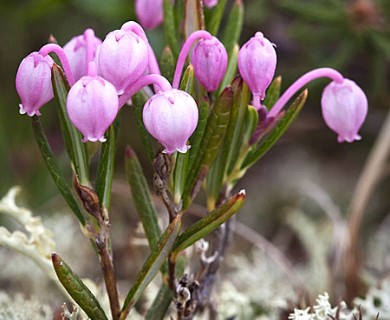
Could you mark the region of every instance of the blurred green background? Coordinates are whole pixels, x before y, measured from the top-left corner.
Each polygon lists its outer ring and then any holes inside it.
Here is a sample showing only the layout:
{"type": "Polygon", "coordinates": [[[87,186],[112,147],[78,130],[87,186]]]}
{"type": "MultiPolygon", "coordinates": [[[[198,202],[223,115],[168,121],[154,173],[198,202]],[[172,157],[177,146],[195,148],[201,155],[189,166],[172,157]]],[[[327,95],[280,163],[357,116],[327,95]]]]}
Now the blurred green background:
{"type": "MultiPolygon", "coordinates": [[[[286,135],[252,172],[251,177],[239,185],[257,183],[253,180],[266,173],[269,165],[281,160],[286,164],[291,162],[290,150],[304,150],[313,155],[325,167],[329,164],[347,168],[345,178],[355,180],[361,168],[389,108],[390,54],[390,1],[367,1],[318,0],[314,1],[292,0],[244,0],[245,10],[244,30],[241,39],[242,44],[260,29],[276,45],[279,61],[276,73],[283,75],[283,89],[303,73],[317,67],[329,66],[337,68],[347,77],[355,80],[367,92],[370,107],[368,119],[361,132],[364,141],[350,145],[337,145],[335,135],[326,128],[321,118],[320,105],[320,93],[327,81],[318,81],[310,87],[308,103],[302,114],[286,135]]],[[[36,208],[58,193],[46,170],[33,137],[30,118],[18,112],[18,98],[15,90],[14,79],[20,61],[32,51],[37,51],[47,40],[52,34],[62,46],[75,35],[79,35],[88,27],[93,28],[97,36],[103,39],[108,32],[118,28],[125,22],[135,18],[133,1],[119,0],[108,1],[100,0],[56,0],[14,1],[1,0],[0,5],[0,40],[2,44],[0,48],[1,67],[0,84],[0,194],[4,194],[13,184],[21,185],[29,205],[36,208]]],[[[66,160],[53,102],[41,109],[44,123],[54,150],[66,168],[66,160]]],[[[142,153],[136,135],[132,132],[131,111],[121,113],[122,122],[130,123],[120,129],[121,148],[130,141],[142,153]]],[[[164,43],[162,27],[147,33],[158,58],[164,43]]],[[[121,178],[122,158],[120,149],[117,158],[117,177],[121,178]]],[[[385,202],[380,209],[381,215],[390,208],[385,202]]],[[[265,175],[262,183],[274,177],[265,175]]],[[[335,186],[335,190],[342,188],[335,186]]]]}

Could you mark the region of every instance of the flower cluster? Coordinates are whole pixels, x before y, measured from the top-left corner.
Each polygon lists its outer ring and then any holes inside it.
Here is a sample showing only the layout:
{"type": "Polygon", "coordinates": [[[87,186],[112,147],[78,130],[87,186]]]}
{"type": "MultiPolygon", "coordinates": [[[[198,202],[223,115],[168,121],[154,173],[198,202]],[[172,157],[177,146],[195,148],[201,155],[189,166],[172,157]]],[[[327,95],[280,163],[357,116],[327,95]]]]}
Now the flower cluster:
{"type": "MultiPolygon", "coordinates": [[[[193,317],[198,309],[198,296],[208,303],[210,286],[205,285],[210,278],[215,277],[225,252],[211,246],[206,256],[198,256],[205,272],[197,272],[195,277],[190,276],[175,280],[177,258],[190,246],[213,232],[239,211],[245,200],[244,189],[233,196],[232,191],[238,181],[254,163],[258,161],[284,132],[305,103],[306,91],[301,94],[289,108],[284,107],[308,83],[320,77],[331,78],[322,95],[322,113],[326,124],[337,133],[339,142],[360,140],[359,130],[365,119],[368,107],[367,98],[358,85],[331,68],[319,68],[304,74],[279,96],[280,79],[273,80],[277,66],[277,47],[259,31],[239,49],[239,31],[222,43],[217,37],[220,20],[226,2],[199,0],[196,7],[186,6],[173,8],[174,0],[157,1],[137,0],[136,9],[140,24],[129,20],[119,28],[108,33],[104,39],[98,39],[92,29],[86,29],[83,34],[73,37],[64,47],[50,42],[23,59],[16,74],[16,88],[21,100],[20,113],[33,117],[33,129],[41,152],[54,181],[90,239],[99,256],[113,319],[125,319],[146,287],[166,262],[168,273],[163,275],[171,293],[163,292],[164,305],[156,313],[163,314],[168,306],[165,302],[174,299],[179,316],[193,317]],[[136,208],[148,239],[151,251],[121,307],[112,257],[109,212],[113,179],[117,125],[112,125],[122,109],[134,108],[145,149],[154,169],[154,186],[169,213],[169,225],[163,233],[159,227],[157,214],[142,169],[134,152],[129,147],[125,153],[126,171],[136,208]],[[42,107],[54,97],[59,101],[61,127],[66,148],[75,176],[72,189],[56,162],[39,121],[42,107]],[[163,21],[163,5],[168,44],[163,53],[161,68],[166,78],[160,73],[160,66],[144,29],[155,27],[163,21]],[[201,218],[191,227],[182,230],[182,216],[194,201],[200,189],[204,189],[208,214],[201,218]],[[82,142],[89,142],[98,143],[92,147],[101,149],[96,175],[90,175],[90,148],[84,148],[82,142]],[[181,49],[175,38],[177,34],[186,34],[181,49]],[[194,31],[193,12],[198,15],[199,29],[194,31]],[[206,17],[202,16],[202,5],[209,8],[206,17]],[[190,154],[169,156],[177,152],[187,153],[192,143],[190,154]],[[150,141],[153,137],[159,143],[156,149],[150,141]],[[201,28],[209,25],[213,26],[211,33],[201,28]],[[208,13],[215,14],[216,20],[209,20],[208,13]],[[183,24],[177,21],[185,11],[183,24]],[[184,33],[175,32],[180,26],[184,27],[184,33]],[[183,68],[189,63],[182,80],[183,68]],[[146,97],[143,107],[138,104],[146,97]]],[[[91,319],[106,318],[105,313],[93,295],[58,254],[52,253],[52,262],[57,275],[64,287],[91,319]],[[76,299],[81,291],[91,303],[84,306],[76,299]],[[69,278],[77,280],[77,286],[68,286],[69,278]]],[[[322,317],[333,311],[326,296],[322,296],[314,309],[316,317],[322,317]]],[[[242,1],[235,1],[233,9],[237,19],[228,19],[227,30],[233,30],[242,15],[242,1]]],[[[229,228],[221,228],[222,232],[217,234],[218,241],[224,248],[230,233],[229,228]]],[[[294,318],[310,319],[309,310],[296,310],[294,318]]]]}
{"type": "Polygon", "coordinates": [[[185,43],[177,65],[173,86],[161,75],[155,56],[142,27],[134,21],[126,22],[119,30],[111,31],[103,41],[96,37],[92,29],[85,30],[84,34],[74,37],[63,48],[55,44],[48,44],[41,48],[39,52],[33,52],[23,60],[19,67],[16,77],[16,88],[21,100],[20,111],[31,116],[40,115],[40,108],[54,97],[51,81],[51,69],[54,62],[48,53],[54,52],[59,57],[68,81],[71,87],[67,97],[67,112],[72,123],[84,136],[83,141],[105,141],[104,133],[115,119],[119,110],[134,94],[145,86],[151,84],[155,85],[156,93],[145,105],[143,116],[145,126],[149,133],[164,146],[167,153],[186,152],[189,148],[187,141],[196,128],[198,120],[198,109],[195,100],[188,94],[178,89],[181,73],[187,56],[195,41],[197,41],[192,59],[195,75],[206,89],[211,92],[217,90],[225,74],[227,66],[227,53],[221,42],[206,31],[194,32],[185,43]],[[214,67],[220,64],[220,68],[214,67]]]}
{"type": "MultiPolygon", "coordinates": [[[[193,32],[184,43],[178,59],[172,85],[161,75],[157,61],[143,29],[138,23],[131,21],[122,25],[120,29],[109,32],[103,41],[96,37],[92,29],[85,30],[84,34],[74,37],[63,48],[55,44],[48,44],[27,56],[20,64],[16,77],[16,88],[21,100],[20,111],[31,116],[40,115],[40,108],[54,97],[51,82],[51,69],[54,62],[48,54],[54,52],[59,58],[71,88],[67,98],[67,110],[69,118],[84,136],[83,141],[105,141],[104,133],[115,119],[120,108],[138,91],[147,85],[153,84],[156,92],[146,103],[143,113],[144,124],[149,133],[163,145],[166,153],[185,152],[189,149],[187,141],[196,128],[198,120],[198,109],[195,100],[188,94],[178,89],[181,75],[188,54],[193,48],[191,61],[195,76],[208,93],[217,91],[225,75],[228,64],[228,56],[224,45],[215,37],[203,30],[193,32]]],[[[239,72],[253,94],[253,106],[270,120],[275,119],[286,103],[302,86],[319,77],[328,77],[333,80],[324,90],[322,100],[323,117],[328,126],[337,133],[339,142],[346,141],[350,142],[360,139],[358,132],[367,114],[367,100],[364,93],[353,81],[346,79],[335,70],[327,68],[316,69],[299,78],[280,98],[270,110],[266,111],[261,102],[265,97],[267,88],[274,77],[277,61],[275,46],[259,31],[240,50],[238,56],[238,66],[239,72]]]]}

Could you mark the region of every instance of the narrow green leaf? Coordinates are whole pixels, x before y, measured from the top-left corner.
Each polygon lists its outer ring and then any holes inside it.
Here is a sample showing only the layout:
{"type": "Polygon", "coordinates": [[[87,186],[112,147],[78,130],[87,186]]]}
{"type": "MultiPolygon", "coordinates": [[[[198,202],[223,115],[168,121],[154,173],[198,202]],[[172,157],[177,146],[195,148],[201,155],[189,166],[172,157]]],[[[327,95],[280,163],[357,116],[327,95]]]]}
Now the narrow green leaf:
{"type": "Polygon", "coordinates": [[[238,54],[240,49],[239,44],[235,43],[231,50],[231,52],[228,52],[229,58],[227,69],[223,80],[219,88],[218,92],[221,92],[226,86],[232,82],[234,78],[237,74],[238,54]]]}
{"type": "Polygon", "coordinates": [[[59,106],[58,111],[60,121],[61,129],[69,157],[73,164],[76,173],[81,184],[88,186],[90,185],[89,178],[89,171],[87,151],[86,145],[80,140],[82,139],[81,135],[68,118],[66,108],[66,101],[69,89],[69,85],[61,69],[57,64],[53,64],[52,69],[52,83],[54,95],[59,106]]]}
{"type": "Polygon", "coordinates": [[[186,70],[182,78],[180,85],[180,90],[181,90],[185,91],[191,95],[194,95],[194,82],[195,78],[194,73],[194,69],[192,65],[190,64],[186,69],[186,70]]]}
{"type": "Polygon", "coordinates": [[[188,153],[189,153],[189,159],[188,168],[192,167],[194,162],[198,155],[198,153],[200,146],[205,130],[207,124],[207,120],[209,115],[209,101],[207,97],[206,96],[205,100],[198,105],[199,113],[199,118],[197,127],[195,131],[191,137],[190,138],[190,143],[191,147],[188,153]]]}
{"type": "Polygon", "coordinates": [[[205,187],[206,188],[207,202],[207,208],[209,211],[214,210],[219,196],[225,190],[222,190],[222,185],[224,177],[225,170],[226,158],[222,151],[223,148],[221,148],[216,159],[210,169],[207,175],[205,187]]]}
{"type": "Polygon", "coordinates": [[[137,128],[141,138],[144,148],[149,160],[152,162],[155,154],[153,147],[153,139],[146,129],[144,125],[142,116],[143,108],[148,98],[141,90],[132,97],[132,101],[135,119],[137,124],[137,128]]]}
{"type": "Polygon", "coordinates": [[[259,121],[259,117],[258,112],[253,106],[249,105],[248,104],[247,109],[245,123],[245,130],[243,140],[244,144],[247,145],[250,139],[254,133],[259,121]]]}
{"type": "Polygon", "coordinates": [[[242,31],[244,14],[244,7],[241,0],[236,0],[229,14],[228,20],[224,29],[223,37],[222,38],[222,42],[227,50],[228,54],[230,54],[235,44],[238,43],[242,31]]]}
{"type": "MultiPolygon", "coordinates": [[[[188,161],[189,157],[189,152],[184,153],[176,153],[176,158],[175,165],[173,173],[172,188],[174,199],[174,204],[179,204],[181,199],[182,194],[186,178],[188,161]]],[[[192,65],[190,64],[187,68],[185,72],[181,82],[180,89],[187,92],[192,95],[194,94],[194,70],[192,65]]]]}
{"type": "Polygon", "coordinates": [[[204,29],[204,21],[203,10],[202,6],[201,1],[197,0],[185,0],[184,3],[184,20],[183,24],[184,28],[184,34],[187,39],[189,35],[195,31],[204,29]]]}
{"type": "Polygon", "coordinates": [[[227,0],[219,0],[218,4],[217,5],[213,10],[213,14],[209,26],[207,26],[207,30],[213,35],[216,36],[218,33],[220,25],[227,2],[227,0]]]}
{"type": "Polygon", "coordinates": [[[238,158],[240,150],[242,146],[244,131],[245,130],[244,123],[247,107],[249,103],[251,95],[248,86],[241,80],[242,84],[237,84],[237,86],[232,85],[234,93],[232,113],[231,118],[227,132],[225,142],[227,158],[226,174],[230,174],[234,167],[238,158]]]}
{"type": "Polygon", "coordinates": [[[279,99],[281,91],[281,86],[282,80],[281,76],[277,76],[272,82],[268,89],[267,88],[266,96],[262,104],[269,110],[270,110],[278,99],[279,99]]]}
{"type": "Polygon", "coordinates": [[[233,101],[230,119],[223,145],[219,152],[217,159],[214,163],[207,178],[207,185],[206,183],[208,209],[213,210],[221,191],[223,182],[226,175],[231,171],[235,164],[240,150],[243,144],[244,124],[245,116],[250,97],[250,93],[248,87],[243,82],[242,77],[236,77],[232,84],[233,96],[233,101]]]}
{"type": "Polygon", "coordinates": [[[248,105],[245,114],[245,123],[243,128],[242,145],[240,149],[235,163],[229,173],[225,178],[224,182],[224,186],[228,191],[233,189],[234,186],[241,177],[245,174],[245,170],[241,170],[241,166],[248,153],[251,149],[252,141],[253,136],[259,123],[259,114],[257,110],[252,105],[248,105]]]}
{"type": "Polygon", "coordinates": [[[159,291],[146,315],[145,316],[145,320],[163,320],[166,315],[168,309],[171,303],[173,298],[173,294],[171,289],[166,285],[162,284],[159,291]]]}
{"type": "Polygon", "coordinates": [[[125,320],[130,310],[138,300],[147,286],[153,279],[167,258],[178,235],[181,227],[181,216],[177,216],[170,224],[163,234],[154,251],[148,257],[137,276],[134,284],[127,296],[121,311],[120,320],[125,320]]]}
{"type": "Polygon", "coordinates": [[[278,123],[275,127],[265,138],[259,145],[253,147],[253,148],[248,154],[243,163],[241,167],[242,170],[245,170],[251,166],[259,160],[279,139],[284,133],[294,120],[300,112],[304,105],[306,101],[308,92],[306,88],[300,95],[299,95],[288,109],[282,119],[278,123]]]}
{"type": "Polygon", "coordinates": [[[99,303],[96,298],[88,288],[82,281],[71,269],[62,259],[62,258],[55,253],[52,253],[52,259],[53,265],[58,278],[66,290],[83,311],[87,314],[89,318],[99,320],[106,320],[108,319],[99,303]]]}
{"type": "Polygon", "coordinates": [[[188,152],[184,154],[182,153],[177,153],[176,155],[176,159],[174,168],[173,173],[172,190],[174,201],[175,204],[179,204],[181,200],[184,187],[185,183],[189,157],[188,152]]]}
{"type": "Polygon", "coordinates": [[[218,98],[208,119],[207,124],[200,147],[197,153],[197,155],[190,169],[183,194],[184,208],[187,208],[198,191],[201,183],[206,176],[208,170],[217,156],[220,147],[222,143],[228,126],[232,104],[233,96],[231,87],[227,87],[218,98]]]}
{"type": "Polygon", "coordinates": [[[164,23],[164,29],[165,39],[169,46],[172,51],[174,57],[176,62],[179,53],[179,45],[176,28],[175,22],[174,11],[174,4],[172,0],[165,0],[163,1],[164,23]]]}
{"type": "Polygon", "coordinates": [[[134,151],[130,147],[126,147],[125,158],[126,174],[131,190],[134,202],[136,208],[146,234],[151,250],[155,250],[158,242],[161,236],[161,231],[158,222],[158,216],[151,197],[146,179],[143,173],[142,168],[134,151]]]}
{"type": "Polygon", "coordinates": [[[184,12],[184,1],[174,1],[174,10],[175,22],[176,30],[181,30],[182,28],[184,12]]]}
{"type": "Polygon", "coordinates": [[[106,137],[107,141],[102,144],[101,151],[97,173],[96,181],[95,186],[95,190],[99,198],[100,205],[109,210],[111,196],[112,182],[113,178],[116,149],[119,122],[115,121],[106,132],[106,137]]]}
{"type": "Polygon", "coordinates": [[[205,237],[226,221],[236,213],[237,213],[242,206],[245,200],[245,191],[243,190],[233,196],[218,208],[214,210],[204,217],[199,220],[190,227],[183,232],[177,239],[173,247],[173,257],[183,250],[192,245],[197,241],[205,237]]]}
{"type": "Polygon", "coordinates": [[[32,119],[33,130],[35,138],[38,144],[42,157],[45,162],[48,169],[58,189],[73,212],[80,223],[84,226],[85,224],[85,220],[83,214],[82,215],[83,210],[80,206],[78,202],[72,192],[70,187],[66,181],[66,179],[64,175],[60,169],[54,157],[53,153],[49,144],[40,121],[39,117],[35,116],[32,119]]]}
{"type": "Polygon", "coordinates": [[[174,74],[175,66],[174,57],[172,51],[169,46],[166,46],[163,50],[162,55],[160,60],[160,64],[161,74],[171,83],[172,83],[174,74]]]}

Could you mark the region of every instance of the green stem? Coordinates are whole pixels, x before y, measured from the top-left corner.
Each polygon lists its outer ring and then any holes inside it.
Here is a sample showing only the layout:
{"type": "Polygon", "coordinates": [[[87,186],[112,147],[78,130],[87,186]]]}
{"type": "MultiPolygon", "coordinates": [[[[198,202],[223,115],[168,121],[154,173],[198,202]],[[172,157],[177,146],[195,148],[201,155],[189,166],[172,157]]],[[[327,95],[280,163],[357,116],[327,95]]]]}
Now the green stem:
{"type": "Polygon", "coordinates": [[[118,295],[116,283],[116,277],[112,258],[110,254],[108,233],[107,229],[107,235],[103,235],[97,238],[96,242],[97,244],[101,267],[104,277],[106,288],[107,293],[109,298],[110,307],[113,320],[118,319],[120,314],[120,308],[118,295]]]}
{"type": "Polygon", "coordinates": [[[58,189],[61,193],[69,206],[72,210],[76,217],[83,226],[85,225],[85,221],[84,217],[82,213],[83,211],[80,206],[78,202],[74,196],[66,180],[64,175],[61,171],[56,160],[55,159],[52,151],[45,134],[41,123],[39,117],[35,116],[31,118],[32,120],[33,129],[35,138],[38,144],[42,157],[45,162],[48,169],[58,189]]]}
{"type": "Polygon", "coordinates": [[[52,71],[52,84],[55,97],[59,106],[58,112],[60,120],[61,129],[68,154],[74,166],[75,171],[81,184],[86,186],[90,186],[89,177],[89,169],[87,151],[86,145],[82,143],[80,134],[71,122],[67,115],[66,106],[66,101],[69,89],[69,85],[60,68],[57,64],[53,64],[52,71]]]}
{"type": "Polygon", "coordinates": [[[106,134],[107,140],[104,144],[102,144],[100,157],[99,161],[98,172],[96,179],[95,188],[97,194],[99,198],[100,205],[108,211],[110,205],[112,184],[113,178],[115,157],[116,151],[116,145],[118,130],[118,122],[116,122],[112,125],[111,125],[106,134]]]}
{"type": "Polygon", "coordinates": [[[217,6],[215,7],[213,17],[212,15],[212,19],[210,22],[210,26],[207,28],[212,35],[216,36],[219,30],[219,28],[223,15],[225,8],[227,4],[227,0],[219,0],[219,2],[217,6]]]}

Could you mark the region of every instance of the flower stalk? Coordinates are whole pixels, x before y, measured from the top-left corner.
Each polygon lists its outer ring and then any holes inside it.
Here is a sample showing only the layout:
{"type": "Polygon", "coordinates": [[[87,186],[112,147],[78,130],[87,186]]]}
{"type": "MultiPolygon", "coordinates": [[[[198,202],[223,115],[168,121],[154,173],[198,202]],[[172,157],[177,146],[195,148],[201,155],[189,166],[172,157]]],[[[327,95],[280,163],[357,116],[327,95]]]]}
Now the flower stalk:
{"type": "Polygon", "coordinates": [[[148,85],[154,85],[158,87],[161,91],[166,91],[171,89],[172,88],[170,83],[162,76],[158,74],[151,74],[142,77],[139,79],[134,83],[127,87],[123,94],[119,97],[119,108],[122,108],[133,95],[139,91],[144,87],[148,85]]]}
{"type": "Polygon", "coordinates": [[[179,88],[180,80],[184,65],[187,57],[192,46],[195,42],[196,41],[200,39],[205,39],[207,40],[212,38],[212,35],[208,32],[203,30],[200,30],[193,32],[186,40],[180,52],[176,66],[173,80],[172,87],[176,89],[179,88]]]}
{"type": "Polygon", "coordinates": [[[268,117],[275,117],[283,108],[290,99],[301,89],[307,84],[312,81],[319,78],[325,77],[330,79],[337,83],[341,83],[344,78],[338,71],[331,68],[320,68],[308,72],[296,80],[282,95],[276,102],[268,113],[268,117]]]}
{"type": "Polygon", "coordinates": [[[40,55],[46,56],[50,53],[55,53],[58,57],[61,63],[63,69],[65,73],[67,80],[72,87],[74,83],[75,83],[72,71],[70,66],[69,61],[65,53],[63,48],[56,44],[50,43],[52,44],[47,44],[42,47],[39,51],[40,55]]]}

